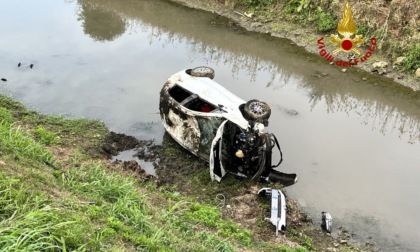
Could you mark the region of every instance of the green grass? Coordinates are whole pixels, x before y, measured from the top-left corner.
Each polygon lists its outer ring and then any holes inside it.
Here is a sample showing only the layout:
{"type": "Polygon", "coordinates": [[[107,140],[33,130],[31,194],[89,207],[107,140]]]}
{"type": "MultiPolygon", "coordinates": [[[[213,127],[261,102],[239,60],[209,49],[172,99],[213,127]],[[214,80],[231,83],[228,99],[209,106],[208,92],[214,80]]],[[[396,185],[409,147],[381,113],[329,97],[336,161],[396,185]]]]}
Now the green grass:
{"type": "MultiPolygon", "coordinates": [[[[208,171],[204,166],[180,181],[189,184],[192,188],[201,187],[207,192],[195,192],[187,195],[172,194],[178,185],[158,187],[154,182],[139,182],[127,172],[111,167],[98,153],[107,130],[102,123],[88,120],[71,120],[61,117],[40,115],[33,111],[26,110],[19,104],[6,97],[0,96],[0,251],[237,251],[243,249],[258,251],[306,251],[303,247],[289,248],[282,245],[255,241],[252,232],[224,216],[211,195],[222,192],[236,192],[244,190],[243,182],[232,178],[226,178],[225,183],[212,183],[208,178],[208,171]],[[52,150],[59,148],[66,155],[56,156],[52,150]],[[207,194],[211,196],[200,199],[196,198],[207,194]]],[[[181,148],[171,148],[169,143],[169,148],[162,150],[165,155],[180,156],[181,148]]],[[[190,165],[191,159],[185,165],[190,165]]]]}
{"type": "Polygon", "coordinates": [[[185,213],[184,218],[191,221],[202,224],[207,227],[212,228],[217,228],[219,234],[226,238],[233,238],[238,240],[242,244],[246,245],[250,245],[252,240],[251,237],[251,232],[248,230],[243,230],[240,225],[236,224],[231,221],[227,221],[223,220],[221,214],[219,210],[212,206],[205,205],[198,203],[192,203],[188,209],[185,213]]]}
{"type": "Polygon", "coordinates": [[[69,250],[75,250],[86,249],[90,251],[103,250],[110,247],[122,246],[127,249],[132,246],[138,250],[151,251],[160,251],[164,250],[175,251],[182,248],[187,251],[196,248],[200,251],[236,251],[237,243],[250,245],[251,241],[250,231],[240,229],[239,225],[221,217],[220,210],[210,206],[184,201],[173,202],[169,204],[162,200],[161,205],[152,205],[148,196],[131,177],[126,177],[116,172],[109,172],[107,168],[100,164],[92,163],[71,169],[62,174],[61,178],[57,178],[56,190],[64,190],[72,193],[69,198],[61,198],[57,203],[41,192],[31,193],[34,188],[23,188],[21,181],[13,178],[6,179],[1,175],[1,191],[3,196],[0,201],[2,211],[0,229],[1,236],[0,241],[8,251],[19,250],[36,251],[42,248],[47,251],[51,251],[65,247],[69,250]]]}
{"type": "Polygon", "coordinates": [[[76,145],[88,150],[89,145],[94,147],[99,144],[103,139],[102,137],[106,134],[107,130],[105,126],[102,122],[82,119],[69,120],[61,116],[44,116],[33,112],[27,113],[20,113],[21,121],[27,125],[33,128],[34,134],[41,142],[45,142],[45,144],[50,144],[55,143],[61,146],[72,146],[76,145]],[[66,137],[65,141],[62,140],[66,137]]]}
{"type": "Polygon", "coordinates": [[[64,220],[58,216],[57,210],[48,205],[48,200],[44,195],[32,193],[22,186],[23,182],[17,179],[5,178],[0,172],[0,245],[1,251],[37,251],[42,250],[51,251],[65,248],[65,243],[58,234],[58,230],[63,229],[74,222],[64,220]]]}
{"type": "Polygon", "coordinates": [[[0,122],[3,122],[3,124],[7,124],[9,125],[13,123],[14,121],[13,115],[6,109],[1,107],[0,108],[0,122]]]}
{"type": "Polygon", "coordinates": [[[174,204],[173,200],[167,201],[163,197],[158,205],[153,205],[148,195],[133,178],[124,176],[117,172],[110,172],[108,168],[98,163],[89,163],[62,173],[61,177],[57,177],[54,186],[56,191],[67,192],[67,197],[54,200],[43,192],[39,192],[29,184],[23,186],[22,180],[0,176],[1,187],[0,208],[0,244],[4,251],[57,251],[66,249],[70,251],[76,250],[99,251],[111,248],[126,249],[134,248],[141,251],[179,251],[177,249],[201,251],[237,251],[237,243],[250,244],[250,231],[240,231],[239,226],[231,221],[226,221],[222,218],[219,209],[186,201],[179,201],[174,204]]]}
{"type": "Polygon", "coordinates": [[[59,139],[56,135],[56,134],[52,132],[47,130],[43,127],[41,126],[37,126],[33,131],[33,132],[35,136],[38,141],[39,142],[45,145],[51,145],[59,143],[59,139]]]}
{"type": "Polygon", "coordinates": [[[7,121],[3,120],[4,121],[0,121],[0,153],[5,152],[15,156],[17,158],[27,158],[35,161],[42,162],[46,161],[52,163],[53,159],[51,152],[44,148],[44,144],[37,142],[31,138],[30,134],[25,130],[19,127],[15,127],[7,121]]]}
{"type": "Polygon", "coordinates": [[[206,205],[195,205],[189,200],[172,197],[167,197],[167,193],[158,191],[154,185],[141,184],[123,172],[112,170],[99,160],[95,161],[86,151],[86,148],[99,148],[105,131],[101,123],[84,120],[69,120],[61,117],[43,116],[27,110],[7,98],[0,96],[0,144],[1,157],[0,171],[0,251],[149,251],[232,251],[236,251],[238,244],[250,244],[251,238],[250,232],[240,230],[239,225],[231,221],[222,219],[220,210],[206,205]],[[70,147],[67,159],[59,160],[46,147],[70,147]],[[208,210],[207,214],[213,214],[212,223],[204,221],[203,217],[195,214],[202,209],[208,210]],[[53,161],[57,164],[58,170],[54,170],[43,161],[53,161]],[[80,141],[85,142],[75,147],[68,142],[76,143],[80,141]],[[86,138],[91,139],[87,145],[86,138]],[[86,130],[91,136],[86,136],[86,130]]]}

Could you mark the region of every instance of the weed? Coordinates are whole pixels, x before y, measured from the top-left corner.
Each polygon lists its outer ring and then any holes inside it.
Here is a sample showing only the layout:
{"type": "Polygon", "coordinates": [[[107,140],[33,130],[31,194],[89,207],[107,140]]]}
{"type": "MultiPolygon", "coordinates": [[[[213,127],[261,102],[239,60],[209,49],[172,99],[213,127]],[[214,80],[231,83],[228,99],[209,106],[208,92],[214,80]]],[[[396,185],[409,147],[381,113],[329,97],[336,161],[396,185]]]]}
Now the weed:
{"type": "Polygon", "coordinates": [[[115,233],[120,235],[135,245],[148,250],[157,250],[168,243],[162,230],[152,222],[152,215],[146,203],[147,199],[136,190],[134,180],[130,178],[125,178],[114,172],[109,173],[104,166],[97,164],[91,164],[87,165],[83,165],[79,168],[74,168],[63,174],[61,181],[69,189],[78,194],[88,198],[102,207],[90,206],[87,212],[90,217],[105,223],[107,232],[100,234],[96,234],[99,240],[104,240],[107,236],[111,236],[115,233]]]}
{"type": "Polygon", "coordinates": [[[7,110],[5,108],[1,108],[0,106],[0,122],[3,122],[3,124],[8,125],[12,124],[14,121],[13,115],[7,110]]]}
{"type": "Polygon", "coordinates": [[[129,202],[134,202],[141,207],[144,205],[144,198],[135,191],[132,190],[134,182],[131,178],[123,178],[119,175],[115,173],[109,173],[102,165],[93,163],[88,165],[83,165],[79,168],[71,169],[64,173],[62,179],[63,184],[69,187],[73,191],[83,194],[93,199],[103,200],[112,203],[117,202],[122,198],[126,199],[129,202]]]}
{"type": "Polygon", "coordinates": [[[370,27],[366,25],[363,23],[358,23],[357,25],[356,34],[361,34],[365,37],[369,35],[370,35],[371,31],[370,27]]]}
{"type": "Polygon", "coordinates": [[[65,220],[58,214],[57,210],[49,205],[49,202],[45,195],[31,193],[23,187],[21,181],[16,179],[6,178],[0,173],[0,207],[0,247],[5,251],[41,251],[63,250],[66,245],[65,241],[61,238],[61,232],[76,222],[65,220]]]}
{"type": "Polygon", "coordinates": [[[203,224],[208,227],[217,227],[220,221],[221,215],[219,211],[218,211],[213,207],[209,206],[205,206],[199,203],[192,203],[190,207],[188,212],[186,214],[186,218],[197,222],[203,224]]]}
{"type": "Polygon", "coordinates": [[[316,29],[317,32],[319,33],[332,31],[332,30],[336,29],[337,25],[337,23],[334,17],[331,13],[327,12],[320,12],[317,16],[315,23],[316,29]]]}
{"type": "Polygon", "coordinates": [[[25,215],[4,220],[0,224],[0,247],[6,248],[7,251],[36,251],[45,250],[62,249],[65,245],[60,243],[60,238],[53,234],[57,230],[70,224],[73,222],[64,222],[54,223],[54,220],[57,216],[51,208],[46,207],[41,209],[32,211],[25,215]],[[7,222],[14,223],[11,225],[6,225],[7,222]]]}
{"type": "Polygon", "coordinates": [[[211,228],[218,228],[220,236],[233,238],[237,240],[241,243],[247,245],[251,244],[251,232],[248,230],[241,230],[240,225],[228,220],[228,221],[222,219],[220,211],[214,207],[203,205],[199,203],[193,203],[185,214],[185,218],[188,220],[199,223],[211,228]]]}
{"type": "Polygon", "coordinates": [[[300,246],[298,246],[295,248],[295,252],[306,252],[311,251],[315,251],[317,250],[311,249],[309,250],[304,247],[300,246]]]}
{"type": "Polygon", "coordinates": [[[199,234],[199,238],[203,241],[203,243],[209,247],[213,248],[214,251],[227,251],[225,252],[231,251],[233,252],[234,250],[229,244],[229,243],[224,240],[221,239],[213,234],[212,234],[208,232],[203,232],[199,234]]]}
{"type": "Polygon", "coordinates": [[[277,0],[242,0],[243,4],[250,7],[261,6],[272,6],[276,4],[277,2],[277,0]]]}
{"type": "Polygon", "coordinates": [[[283,10],[285,13],[292,14],[301,14],[308,13],[310,10],[312,6],[312,4],[311,0],[290,0],[285,6],[283,10]]]}
{"type": "Polygon", "coordinates": [[[398,67],[399,70],[402,71],[413,73],[419,68],[420,68],[420,45],[419,43],[411,45],[407,48],[405,54],[404,52],[405,59],[402,61],[401,66],[398,67]]]}
{"type": "Polygon", "coordinates": [[[31,136],[26,131],[21,129],[20,127],[14,128],[10,124],[3,120],[4,121],[0,121],[0,150],[7,152],[16,156],[17,157],[21,157],[28,158],[39,161],[44,162],[46,161],[52,163],[53,161],[52,155],[49,151],[45,149],[43,145],[33,140],[31,136]]]}
{"type": "Polygon", "coordinates": [[[300,243],[306,248],[311,251],[315,250],[314,249],[312,241],[312,238],[311,238],[304,234],[303,233],[300,239],[300,243]]]}
{"type": "Polygon", "coordinates": [[[34,134],[39,142],[43,144],[48,145],[56,144],[59,142],[57,137],[54,133],[47,130],[41,126],[37,126],[33,131],[34,134]]]}
{"type": "Polygon", "coordinates": [[[21,111],[25,110],[24,106],[20,103],[15,101],[11,98],[3,95],[0,95],[0,107],[1,107],[8,110],[13,112],[17,111],[21,111]]]}
{"type": "Polygon", "coordinates": [[[50,144],[59,144],[63,146],[73,146],[77,144],[81,149],[98,148],[102,141],[103,137],[107,132],[105,125],[101,122],[82,119],[71,120],[60,116],[45,116],[34,113],[28,113],[22,112],[22,122],[34,128],[38,132],[38,136],[44,136],[44,138],[47,142],[52,141],[50,144]],[[40,124],[44,130],[38,129],[40,124]]]}
{"type": "Polygon", "coordinates": [[[314,24],[315,30],[319,33],[328,32],[333,30],[336,28],[337,24],[335,16],[330,12],[326,11],[325,13],[319,4],[311,0],[291,0],[285,5],[283,9],[283,13],[292,14],[290,17],[294,20],[298,21],[304,24],[308,22],[314,24]]]}

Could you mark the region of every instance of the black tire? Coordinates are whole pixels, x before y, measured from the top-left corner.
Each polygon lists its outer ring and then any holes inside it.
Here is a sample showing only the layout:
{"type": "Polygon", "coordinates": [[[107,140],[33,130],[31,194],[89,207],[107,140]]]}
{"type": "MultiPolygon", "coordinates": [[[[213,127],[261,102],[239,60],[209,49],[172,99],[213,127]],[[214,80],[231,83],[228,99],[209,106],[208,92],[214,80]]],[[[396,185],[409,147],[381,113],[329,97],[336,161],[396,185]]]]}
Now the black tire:
{"type": "Polygon", "coordinates": [[[253,176],[251,179],[251,180],[255,180],[260,178],[260,177],[263,173],[265,169],[266,160],[266,156],[264,152],[263,154],[259,155],[260,157],[259,163],[259,167],[257,171],[253,176]]]}
{"type": "Polygon", "coordinates": [[[213,79],[215,76],[215,72],[212,68],[203,66],[199,66],[201,67],[198,67],[191,69],[190,74],[191,76],[200,77],[207,77],[211,79],[213,79]]]}
{"type": "Polygon", "coordinates": [[[271,113],[271,109],[268,104],[264,102],[259,100],[254,99],[247,102],[244,107],[244,112],[249,119],[258,120],[264,119],[268,119],[270,117],[271,113]]]}

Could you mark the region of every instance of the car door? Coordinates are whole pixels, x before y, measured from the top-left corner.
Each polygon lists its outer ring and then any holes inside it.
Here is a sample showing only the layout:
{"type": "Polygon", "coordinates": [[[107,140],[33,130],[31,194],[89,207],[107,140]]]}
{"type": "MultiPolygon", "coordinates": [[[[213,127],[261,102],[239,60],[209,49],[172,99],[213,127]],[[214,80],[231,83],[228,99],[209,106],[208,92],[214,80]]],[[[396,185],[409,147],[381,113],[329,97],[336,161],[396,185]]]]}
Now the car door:
{"type": "Polygon", "coordinates": [[[217,130],[216,134],[212,142],[210,152],[209,163],[210,175],[211,179],[220,182],[222,177],[226,174],[226,171],[223,165],[222,144],[223,144],[223,134],[226,123],[229,120],[224,120],[221,124],[217,130]]]}

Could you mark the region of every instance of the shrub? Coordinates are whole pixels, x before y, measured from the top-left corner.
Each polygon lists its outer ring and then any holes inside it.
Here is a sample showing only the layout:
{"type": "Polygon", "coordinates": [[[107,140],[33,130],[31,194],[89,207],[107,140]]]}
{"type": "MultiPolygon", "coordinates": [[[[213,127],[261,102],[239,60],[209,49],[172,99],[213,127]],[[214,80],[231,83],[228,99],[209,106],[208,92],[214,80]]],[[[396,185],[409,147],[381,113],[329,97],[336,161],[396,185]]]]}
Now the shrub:
{"type": "Polygon", "coordinates": [[[420,45],[419,43],[409,46],[405,54],[403,55],[406,57],[402,62],[400,67],[398,68],[402,71],[413,73],[417,70],[416,69],[420,68],[420,45]]]}
{"type": "Polygon", "coordinates": [[[336,29],[337,25],[337,23],[334,17],[331,13],[327,12],[320,12],[317,16],[316,22],[315,20],[316,31],[320,33],[324,32],[328,32],[336,29]]]}
{"type": "Polygon", "coordinates": [[[361,24],[357,24],[356,34],[362,34],[364,37],[371,34],[369,33],[371,32],[369,27],[367,25],[361,24]]]}

